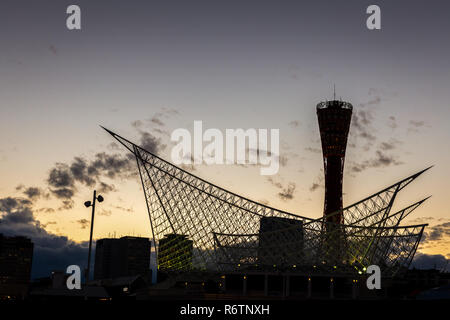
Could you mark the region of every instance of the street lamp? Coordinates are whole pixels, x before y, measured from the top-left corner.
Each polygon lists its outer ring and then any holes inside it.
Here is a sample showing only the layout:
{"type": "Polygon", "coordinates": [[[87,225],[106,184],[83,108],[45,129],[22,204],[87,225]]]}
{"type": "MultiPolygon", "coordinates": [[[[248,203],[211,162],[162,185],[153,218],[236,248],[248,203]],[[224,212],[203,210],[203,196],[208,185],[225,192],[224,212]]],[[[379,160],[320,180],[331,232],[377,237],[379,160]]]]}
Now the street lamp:
{"type": "Polygon", "coordinates": [[[93,195],[93,201],[86,201],[84,204],[86,208],[91,207],[92,207],[91,225],[90,232],[89,248],[88,255],[88,262],[86,274],[86,283],[87,285],[89,279],[90,265],[91,256],[92,238],[93,232],[94,220],[95,208],[96,200],[98,200],[98,202],[103,202],[104,198],[100,195],[96,196],[96,190],[94,190],[93,195]]]}

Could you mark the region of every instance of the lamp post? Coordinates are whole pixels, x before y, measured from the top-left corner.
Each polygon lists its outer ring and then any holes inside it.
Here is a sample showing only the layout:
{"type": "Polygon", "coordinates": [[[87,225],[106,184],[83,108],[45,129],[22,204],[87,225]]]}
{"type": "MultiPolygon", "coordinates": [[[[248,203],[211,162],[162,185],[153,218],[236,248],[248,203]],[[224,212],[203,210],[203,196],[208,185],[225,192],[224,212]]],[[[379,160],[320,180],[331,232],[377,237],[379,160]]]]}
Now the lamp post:
{"type": "Polygon", "coordinates": [[[90,230],[89,250],[88,251],[88,263],[86,273],[86,284],[88,283],[90,270],[91,251],[92,245],[92,239],[94,222],[95,208],[96,200],[98,200],[98,202],[103,202],[104,198],[100,195],[96,196],[96,190],[94,190],[93,195],[93,201],[86,201],[84,204],[86,208],[91,207],[92,207],[91,225],[90,230]]]}

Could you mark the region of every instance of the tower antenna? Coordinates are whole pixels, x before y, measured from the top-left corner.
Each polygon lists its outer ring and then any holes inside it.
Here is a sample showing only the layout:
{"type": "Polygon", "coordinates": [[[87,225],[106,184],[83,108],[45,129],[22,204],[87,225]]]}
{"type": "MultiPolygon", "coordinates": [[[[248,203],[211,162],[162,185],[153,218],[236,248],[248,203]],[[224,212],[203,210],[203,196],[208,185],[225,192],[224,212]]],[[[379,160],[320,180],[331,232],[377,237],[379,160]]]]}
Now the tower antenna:
{"type": "Polygon", "coordinates": [[[335,83],[333,86],[333,100],[336,100],[336,96],[335,83]]]}

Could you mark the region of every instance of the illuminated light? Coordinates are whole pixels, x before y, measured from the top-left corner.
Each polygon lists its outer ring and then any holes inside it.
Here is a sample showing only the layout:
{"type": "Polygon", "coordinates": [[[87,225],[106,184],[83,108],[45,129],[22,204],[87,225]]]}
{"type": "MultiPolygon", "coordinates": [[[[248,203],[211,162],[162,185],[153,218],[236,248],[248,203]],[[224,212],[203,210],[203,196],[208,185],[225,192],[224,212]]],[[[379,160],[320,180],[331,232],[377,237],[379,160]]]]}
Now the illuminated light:
{"type": "Polygon", "coordinates": [[[311,281],[311,278],[308,278],[308,281],[311,281]]]}
{"type": "Polygon", "coordinates": [[[333,266],[334,269],[337,269],[337,266],[333,266]]]}
{"type": "Polygon", "coordinates": [[[185,282],[185,286],[189,285],[188,284],[188,282],[185,282]]]}
{"type": "Polygon", "coordinates": [[[293,265],[293,268],[296,268],[296,265],[293,265]]]}
{"type": "Polygon", "coordinates": [[[202,286],[206,285],[204,284],[206,283],[202,282],[202,286]]]}
{"type": "Polygon", "coordinates": [[[276,266],[274,263],[273,267],[275,268],[276,266]]]}
{"type": "Polygon", "coordinates": [[[248,278],[245,276],[243,276],[243,279],[246,280],[248,278]]]}
{"type": "Polygon", "coordinates": [[[221,278],[224,279],[226,278],[225,275],[222,275],[221,278]]]}
{"type": "Polygon", "coordinates": [[[237,264],[238,267],[240,267],[240,264],[237,264]]]}
{"type": "Polygon", "coordinates": [[[333,282],[335,280],[332,278],[330,278],[330,281],[333,282]]]}
{"type": "Polygon", "coordinates": [[[363,271],[366,271],[368,269],[365,267],[364,266],[363,271]]]}
{"type": "Polygon", "coordinates": [[[360,274],[362,274],[362,272],[360,271],[357,272],[360,274]]]}
{"type": "Polygon", "coordinates": [[[316,265],[314,265],[313,268],[316,268],[316,265]]]}

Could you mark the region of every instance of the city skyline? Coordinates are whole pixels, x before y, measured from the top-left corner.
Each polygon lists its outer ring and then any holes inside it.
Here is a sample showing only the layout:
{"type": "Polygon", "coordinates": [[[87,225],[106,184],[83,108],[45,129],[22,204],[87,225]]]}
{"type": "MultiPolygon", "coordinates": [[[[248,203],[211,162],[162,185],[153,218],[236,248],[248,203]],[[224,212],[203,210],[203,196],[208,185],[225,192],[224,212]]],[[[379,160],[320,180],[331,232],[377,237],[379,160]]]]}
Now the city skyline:
{"type": "Polygon", "coordinates": [[[189,5],[177,3],[177,11],[166,5],[140,2],[133,8],[113,4],[79,2],[85,17],[82,31],[73,33],[64,29],[65,4],[52,5],[48,2],[27,5],[34,15],[27,15],[12,0],[0,4],[0,32],[6,45],[0,63],[4,73],[0,86],[2,101],[0,135],[4,138],[0,148],[0,232],[13,231],[39,239],[37,249],[50,254],[46,241],[53,241],[60,252],[74,252],[85,260],[83,242],[89,239],[90,211],[83,206],[95,187],[106,198],[97,210],[94,239],[103,238],[109,234],[150,236],[150,228],[136,166],[98,125],[103,125],[170,161],[170,133],[177,128],[192,129],[194,120],[202,120],[208,128],[280,128],[281,164],[278,175],[263,177],[256,166],[197,166],[186,169],[207,180],[251,199],[300,215],[317,218],[323,214],[323,165],[315,105],[321,101],[332,98],[335,83],[337,96],[354,105],[344,172],[344,207],[430,165],[435,165],[399,197],[396,209],[432,195],[407,223],[430,223],[419,252],[450,257],[450,221],[447,201],[450,152],[446,144],[450,136],[448,128],[450,96],[446,85],[450,80],[450,45],[446,32],[450,23],[443,13],[450,10],[448,2],[434,1],[431,6],[410,1],[408,17],[399,7],[382,0],[383,29],[376,33],[365,29],[365,5],[354,1],[339,6],[328,1],[305,5],[288,2],[274,10],[275,4],[263,1],[255,12],[251,6],[232,2],[219,8],[199,1],[189,5]],[[338,26],[333,17],[340,17],[338,26]]]}

